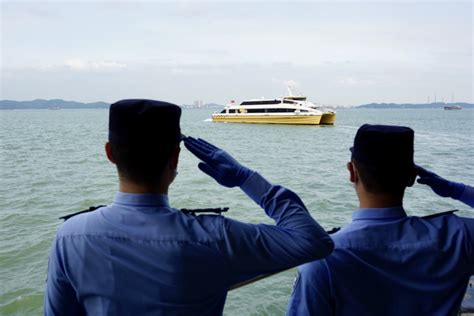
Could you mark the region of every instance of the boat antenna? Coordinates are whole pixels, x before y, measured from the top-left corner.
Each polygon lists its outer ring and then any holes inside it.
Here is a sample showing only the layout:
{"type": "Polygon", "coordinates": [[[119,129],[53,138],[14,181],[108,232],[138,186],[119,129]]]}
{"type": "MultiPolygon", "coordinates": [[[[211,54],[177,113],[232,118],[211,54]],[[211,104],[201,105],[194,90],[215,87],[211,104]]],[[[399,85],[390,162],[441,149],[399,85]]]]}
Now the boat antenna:
{"type": "Polygon", "coordinates": [[[289,96],[294,96],[293,91],[291,85],[287,85],[287,88],[289,96]]]}

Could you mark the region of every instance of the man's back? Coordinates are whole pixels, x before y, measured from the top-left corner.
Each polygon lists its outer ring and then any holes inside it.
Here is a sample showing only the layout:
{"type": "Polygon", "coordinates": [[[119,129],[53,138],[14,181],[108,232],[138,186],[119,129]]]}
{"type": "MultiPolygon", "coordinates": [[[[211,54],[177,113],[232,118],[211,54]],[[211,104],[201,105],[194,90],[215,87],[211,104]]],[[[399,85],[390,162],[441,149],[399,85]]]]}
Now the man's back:
{"type": "Polygon", "coordinates": [[[406,217],[404,210],[400,207],[381,209],[362,209],[354,213],[353,222],[334,235],[335,251],[326,259],[306,264],[300,267],[300,275],[296,284],[288,313],[294,315],[455,315],[461,303],[469,278],[474,272],[474,219],[461,218],[451,214],[440,215],[425,219],[417,217],[406,217]]]}
{"type": "MultiPolygon", "coordinates": [[[[67,221],[58,232],[53,250],[58,254],[52,257],[63,261],[58,265],[64,268],[64,277],[75,289],[75,295],[78,299],[67,303],[74,307],[70,311],[79,311],[83,308],[90,314],[127,314],[131,312],[142,315],[149,313],[155,315],[159,312],[173,311],[174,314],[185,314],[191,311],[202,315],[205,311],[214,312],[222,310],[225,294],[222,288],[226,274],[226,258],[220,255],[220,251],[222,216],[194,216],[185,214],[158,203],[152,203],[138,207],[134,205],[119,205],[116,198],[115,204],[87,214],[82,214],[67,221]],[[215,297],[216,293],[220,293],[224,296],[220,299],[215,297]],[[210,278],[210,270],[215,278],[210,278]],[[186,309],[188,303],[192,308],[186,309]]],[[[121,194],[120,202],[126,200],[128,196],[121,194]]]]}
{"type": "Polygon", "coordinates": [[[325,256],[332,251],[333,243],[327,234],[311,217],[300,199],[292,192],[280,186],[273,186],[257,173],[253,174],[241,188],[263,208],[268,215],[278,221],[277,226],[247,224],[217,215],[197,216],[186,214],[170,207],[166,195],[117,193],[113,204],[90,213],[77,215],[66,221],[59,230],[51,248],[45,304],[45,314],[79,315],[86,313],[92,315],[134,314],[139,315],[218,315],[222,313],[227,291],[230,286],[261,274],[275,272],[325,256]]]}

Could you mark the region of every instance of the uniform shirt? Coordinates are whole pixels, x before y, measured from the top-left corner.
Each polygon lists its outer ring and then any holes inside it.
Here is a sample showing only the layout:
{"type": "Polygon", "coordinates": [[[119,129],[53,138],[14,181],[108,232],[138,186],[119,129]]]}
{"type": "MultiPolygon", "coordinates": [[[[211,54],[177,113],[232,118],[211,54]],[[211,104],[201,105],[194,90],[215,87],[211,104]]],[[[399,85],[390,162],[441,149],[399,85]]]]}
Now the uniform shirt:
{"type": "Polygon", "coordinates": [[[169,207],[167,195],[155,195],[118,193],[112,204],[92,212],[75,216],[68,220],[59,228],[50,252],[44,309],[46,315],[77,315],[81,314],[100,315],[215,315],[222,314],[228,288],[232,285],[261,274],[279,271],[328,255],[333,250],[333,241],[310,215],[296,194],[280,186],[273,186],[255,172],[242,186],[243,191],[264,209],[267,215],[276,220],[276,226],[247,224],[217,215],[207,215],[193,216],[169,207]]]}
{"type": "Polygon", "coordinates": [[[299,272],[289,304],[287,315],[417,315],[455,315],[461,304],[469,278],[474,272],[474,219],[458,217],[452,214],[441,215],[430,218],[408,217],[401,206],[392,208],[361,209],[353,213],[353,222],[332,236],[335,244],[335,251],[323,260],[312,262],[299,267],[299,272]]]}

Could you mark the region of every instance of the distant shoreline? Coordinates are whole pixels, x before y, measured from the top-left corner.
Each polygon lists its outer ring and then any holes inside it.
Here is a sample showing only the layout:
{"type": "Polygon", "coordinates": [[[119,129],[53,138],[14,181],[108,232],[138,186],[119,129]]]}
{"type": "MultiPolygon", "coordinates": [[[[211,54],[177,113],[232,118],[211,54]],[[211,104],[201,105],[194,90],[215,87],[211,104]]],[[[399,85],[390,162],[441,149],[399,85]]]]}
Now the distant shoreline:
{"type": "Polygon", "coordinates": [[[458,102],[450,103],[438,102],[436,103],[413,104],[409,103],[400,104],[394,103],[374,103],[357,106],[356,108],[377,109],[444,109],[444,107],[456,106],[460,106],[464,109],[474,109],[474,104],[472,103],[458,102]]]}
{"type": "MultiPolygon", "coordinates": [[[[27,101],[0,100],[0,110],[42,109],[56,110],[65,109],[108,109],[111,104],[104,102],[83,103],[74,101],[68,101],[60,99],[47,100],[41,99],[35,99],[37,100],[27,101]]],[[[399,104],[397,103],[373,103],[356,106],[329,106],[327,107],[338,109],[443,109],[448,106],[459,106],[465,109],[474,109],[474,104],[462,102],[448,103],[439,102],[435,103],[416,104],[408,103],[399,104]]],[[[180,106],[184,109],[212,109],[223,108],[224,105],[210,103],[200,106],[188,105],[184,104],[180,106]]]]}

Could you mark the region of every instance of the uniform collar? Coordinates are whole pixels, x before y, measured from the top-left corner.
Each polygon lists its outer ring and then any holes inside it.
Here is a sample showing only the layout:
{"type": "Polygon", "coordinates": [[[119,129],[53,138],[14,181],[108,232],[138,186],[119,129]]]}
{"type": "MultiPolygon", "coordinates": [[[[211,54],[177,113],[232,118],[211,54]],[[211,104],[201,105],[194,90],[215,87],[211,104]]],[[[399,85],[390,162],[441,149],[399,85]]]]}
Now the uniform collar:
{"type": "Polygon", "coordinates": [[[354,212],[353,211],[352,219],[353,221],[364,220],[385,220],[389,219],[392,220],[402,218],[407,216],[402,206],[397,207],[381,208],[362,208],[354,212]]]}
{"type": "Polygon", "coordinates": [[[117,192],[114,199],[114,203],[117,204],[129,205],[138,206],[164,206],[169,207],[169,203],[168,196],[163,194],[139,194],[131,193],[117,192]]]}

